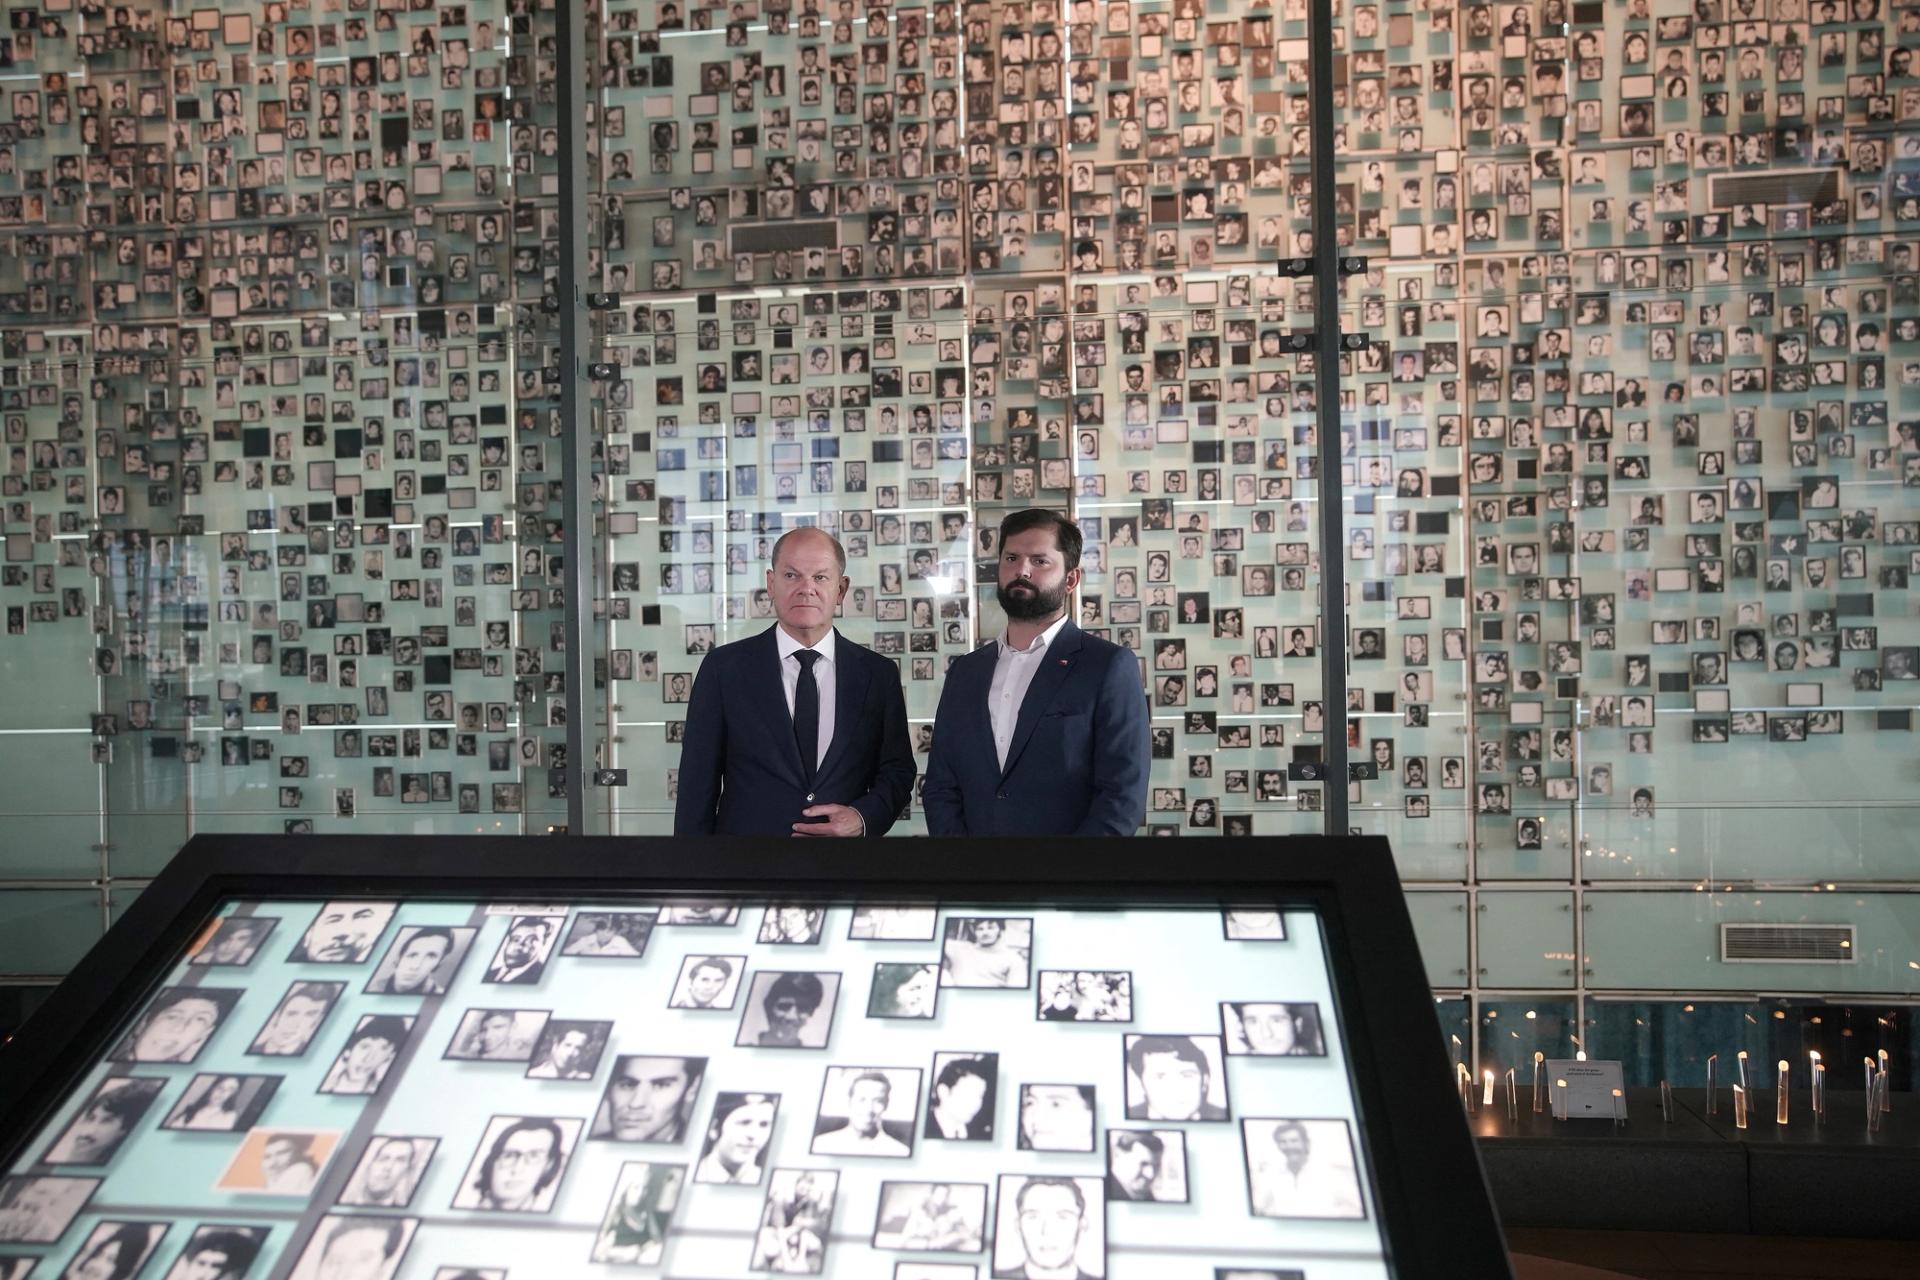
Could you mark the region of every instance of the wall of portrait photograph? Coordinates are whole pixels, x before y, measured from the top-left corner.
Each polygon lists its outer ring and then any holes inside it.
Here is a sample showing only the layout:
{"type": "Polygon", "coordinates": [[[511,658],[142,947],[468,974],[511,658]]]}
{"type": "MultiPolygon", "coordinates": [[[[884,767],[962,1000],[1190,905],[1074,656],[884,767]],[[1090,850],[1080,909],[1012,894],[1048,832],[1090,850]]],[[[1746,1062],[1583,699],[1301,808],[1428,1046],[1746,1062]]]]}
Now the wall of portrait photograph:
{"type": "Polygon", "coordinates": [[[1309,81],[1307,5],[1096,0],[899,4],[610,0],[586,13],[588,382],[580,423],[559,415],[562,238],[555,10],[529,2],[358,10],[226,4],[182,12],[58,1],[11,10],[0,44],[0,373],[6,678],[45,693],[0,706],[3,807],[31,836],[0,852],[37,944],[0,972],[59,972],[191,830],[521,831],[562,820],[568,680],[589,687],[590,828],[633,835],[670,829],[683,709],[704,652],[771,625],[765,556],[785,529],[823,524],[850,553],[844,633],[898,659],[922,762],[946,663],[999,633],[990,560],[1001,515],[1034,504],[1068,510],[1087,540],[1077,621],[1138,652],[1155,732],[1149,835],[1270,835],[1324,827],[1326,608],[1343,622],[1351,825],[1391,837],[1438,989],[1566,994],[1583,1026],[1589,989],[1914,991],[1898,947],[1915,860],[1912,752],[1920,637],[1910,579],[1920,568],[1920,167],[1920,6],[1804,0],[1336,4],[1333,83],[1309,81]],[[560,469],[570,427],[591,432],[596,601],[588,653],[565,652],[560,469]],[[1724,920],[1857,924],[1850,963],[1759,971],[1715,959],[1724,920]],[[1340,359],[1338,458],[1322,449],[1311,333],[1333,324],[1364,341],[1340,359]],[[1648,904],[1685,940],[1669,976],[1647,984],[1616,921],[1648,904]],[[1320,235],[1364,260],[1327,317],[1296,267],[1320,235]],[[1310,123],[1332,113],[1335,223],[1313,226],[1310,123]],[[1344,598],[1323,601],[1322,534],[1338,522],[1344,598]],[[1341,510],[1321,508],[1320,477],[1338,464],[1341,510]]]}

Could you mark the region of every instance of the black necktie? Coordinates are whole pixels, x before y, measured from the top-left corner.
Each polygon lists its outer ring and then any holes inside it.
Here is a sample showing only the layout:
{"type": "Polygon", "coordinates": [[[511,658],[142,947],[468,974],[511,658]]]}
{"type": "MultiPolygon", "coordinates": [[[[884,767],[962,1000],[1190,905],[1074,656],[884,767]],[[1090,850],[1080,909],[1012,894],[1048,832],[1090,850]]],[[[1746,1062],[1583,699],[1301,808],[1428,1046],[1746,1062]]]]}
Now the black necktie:
{"type": "Polygon", "coordinates": [[[821,654],[809,649],[795,651],[794,657],[801,664],[795,696],[793,720],[796,739],[805,778],[811,785],[817,768],[819,713],[819,693],[813,668],[821,654]]]}

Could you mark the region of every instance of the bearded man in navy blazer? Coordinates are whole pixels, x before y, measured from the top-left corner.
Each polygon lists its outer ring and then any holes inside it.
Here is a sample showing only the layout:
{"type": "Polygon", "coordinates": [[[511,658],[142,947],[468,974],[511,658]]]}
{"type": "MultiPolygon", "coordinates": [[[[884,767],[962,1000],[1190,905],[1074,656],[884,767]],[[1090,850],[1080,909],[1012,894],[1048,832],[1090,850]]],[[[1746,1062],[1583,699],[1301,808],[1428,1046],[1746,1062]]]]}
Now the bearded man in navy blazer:
{"type": "Polygon", "coordinates": [[[951,663],[939,706],[921,799],[931,835],[1133,835],[1144,821],[1150,758],[1149,715],[1138,660],[1130,650],[1082,632],[1068,617],[1069,597],[1080,581],[1081,534],[1073,522],[1052,511],[1032,509],[1009,515],[1000,527],[997,595],[1009,622],[999,640],[951,663]]]}
{"type": "Polygon", "coordinates": [[[837,539],[816,527],[789,530],[775,543],[767,584],[778,622],[765,633],[713,649],[701,663],[689,701],[678,778],[675,835],[739,834],[821,836],[884,835],[910,800],[916,769],[908,734],[900,673],[894,662],[835,633],[832,616],[848,590],[845,553],[837,539]]]}

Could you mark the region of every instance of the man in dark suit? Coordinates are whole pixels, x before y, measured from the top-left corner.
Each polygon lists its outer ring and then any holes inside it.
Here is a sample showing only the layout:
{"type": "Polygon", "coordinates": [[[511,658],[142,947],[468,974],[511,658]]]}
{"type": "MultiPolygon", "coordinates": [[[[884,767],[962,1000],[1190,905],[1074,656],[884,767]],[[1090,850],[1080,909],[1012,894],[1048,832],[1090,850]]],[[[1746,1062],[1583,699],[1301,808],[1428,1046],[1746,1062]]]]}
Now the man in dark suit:
{"type": "Polygon", "coordinates": [[[702,661],[688,707],[678,781],[675,833],[835,836],[884,835],[910,799],[915,773],[898,668],[892,661],[836,634],[832,616],[848,590],[845,553],[836,538],[810,526],[790,531],[777,540],[766,579],[778,624],[756,636],[715,648],[702,661]]]}
{"type": "Polygon", "coordinates": [[[1132,835],[1144,821],[1150,754],[1148,712],[1137,658],[1128,650],[1082,632],[1068,617],[1068,599],[1080,580],[1081,533],[1071,521],[1052,511],[1033,509],[1012,514],[1001,525],[998,600],[1009,621],[999,640],[955,661],[948,670],[921,797],[932,835],[1132,835]]]}

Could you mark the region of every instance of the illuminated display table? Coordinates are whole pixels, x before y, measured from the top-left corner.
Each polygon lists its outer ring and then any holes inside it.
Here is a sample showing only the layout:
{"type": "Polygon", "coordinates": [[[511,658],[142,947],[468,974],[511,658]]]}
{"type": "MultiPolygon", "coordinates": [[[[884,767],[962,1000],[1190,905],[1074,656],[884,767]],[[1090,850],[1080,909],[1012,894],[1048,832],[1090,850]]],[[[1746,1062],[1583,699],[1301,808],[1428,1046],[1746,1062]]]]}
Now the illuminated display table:
{"type": "Polygon", "coordinates": [[[1468,1129],[1448,1088],[1447,1061],[1385,841],[1247,840],[1207,849],[1129,841],[817,843],[197,837],[4,1053],[8,1175],[0,1201],[0,1275],[426,1280],[656,1273],[693,1279],[779,1274],[948,1280],[1011,1276],[1348,1278],[1505,1273],[1506,1263],[1468,1129]]]}

